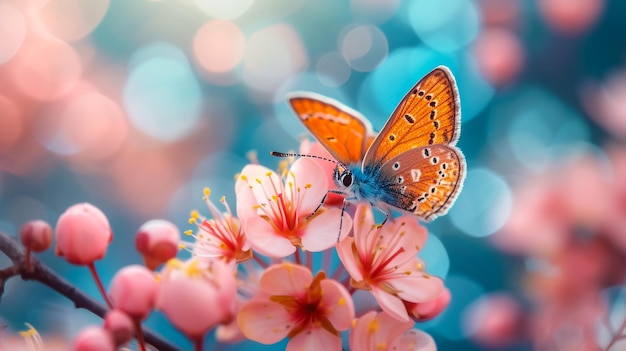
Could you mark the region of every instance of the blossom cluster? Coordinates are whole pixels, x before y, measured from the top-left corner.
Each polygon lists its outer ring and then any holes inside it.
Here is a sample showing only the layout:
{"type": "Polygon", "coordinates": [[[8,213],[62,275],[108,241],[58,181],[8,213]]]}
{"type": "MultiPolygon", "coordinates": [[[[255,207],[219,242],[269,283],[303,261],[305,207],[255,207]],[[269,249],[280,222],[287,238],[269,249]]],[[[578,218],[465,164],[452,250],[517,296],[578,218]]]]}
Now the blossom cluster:
{"type": "MultiPolygon", "coordinates": [[[[237,342],[247,339],[264,344],[274,344],[288,337],[286,350],[437,350],[434,341],[427,333],[414,328],[415,323],[433,318],[449,305],[450,295],[441,278],[429,274],[419,255],[428,237],[428,232],[413,215],[404,215],[377,225],[371,205],[355,204],[350,211],[341,206],[341,199],[335,198],[323,203],[332,184],[326,161],[304,157],[291,162],[282,162],[278,173],[257,163],[247,164],[236,178],[236,215],[223,196],[217,206],[211,199],[211,190],[205,187],[204,198],[210,217],[193,210],[189,222],[195,228],[184,232],[191,240],[181,240],[178,228],[166,220],[152,220],[141,226],[136,236],[136,247],[144,259],[144,264],[125,267],[116,274],[106,292],[96,274],[94,262],[104,257],[112,234],[107,218],[100,210],[89,204],[78,204],[67,210],[60,218],[56,227],[56,252],[70,263],[89,266],[110,310],[102,327],[88,327],[74,339],[74,350],[113,350],[124,345],[135,335],[144,351],[141,324],[154,309],[158,310],[201,351],[205,334],[215,330],[216,338],[223,342],[237,342]]],[[[27,248],[34,241],[32,233],[23,240],[27,248]]],[[[319,145],[304,143],[311,152],[319,151],[319,145]]],[[[32,224],[24,233],[37,232],[32,224]]]]}
{"type": "Polygon", "coordinates": [[[493,237],[494,244],[502,250],[523,258],[526,267],[522,280],[527,294],[525,303],[532,308],[524,308],[519,300],[508,294],[500,293],[484,297],[471,308],[471,323],[475,340],[493,347],[500,347],[527,339],[536,349],[555,350],[613,350],[616,343],[626,337],[626,317],[622,314],[623,296],[613,307],[610,296],[623,287],[626,276],[626,167],[626,148],[615,143],[601,152],[576,152],[542,173],[529,178],[517,188],[514,210],[504,228],[493,237]]]}

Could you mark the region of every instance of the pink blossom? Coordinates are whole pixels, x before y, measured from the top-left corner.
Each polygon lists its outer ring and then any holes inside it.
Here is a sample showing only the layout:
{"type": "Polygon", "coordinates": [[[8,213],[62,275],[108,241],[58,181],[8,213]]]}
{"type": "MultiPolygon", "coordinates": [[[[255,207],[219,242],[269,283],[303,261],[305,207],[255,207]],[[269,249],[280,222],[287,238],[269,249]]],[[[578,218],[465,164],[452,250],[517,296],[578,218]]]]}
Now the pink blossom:
{"type": "Polygon", "coordinates": [[[153,270],[163,263],[176,256],[179,250],[180,234],[178,228],[172,223],[166,220],[156,219],[144,223],[139,229],[135,237],[135,244],[138,252],[142,255],[146,267],[153,270]]]}
{"type": "Polygon", "coordinates": [[[426,242],[428,233],[424,227],[420,225],[415,217],[408,215],[400,217],[381,226],[375,224],[371,207],[362,204],[358,206],[355,215],[354,236],[345,239],[337,245],[337,251],[340,258],[351,277],[351,285],[357,288],[371,291],[382,309],[394,317],[404,321],[410,320],[403,301],[418,303],[428,302],[438,297],[443,289],[442,279],[426,274],[423,262],[416,256],[426,242]]]}
{"type": "Polygon", "coordinates": [[[70,263],[78,265],[89,265],[105,256],[108,245],[112,239],[112,233],[107,219],[104,213],[96,207],[88,203],[83,203],[70,206],[60,217],[57,223],[56,230],[56,253],[62,256],[70,263]]]}
{"type": "Polygon", "coordinates": [[[465,330],[473,340],[483,345],[488,346],[493,348],[509,346],[521,337],[523,330],[523,310],[519,303],[512,297],[507,294],[501,293],[496,293],[482,297],[467,307],[464,316],[463,325],[465,330]]]}
{"type": "Polygon", "coordinates": [[[269,169],[259,165],[247,165],[242,171],[236,185],[237,199],[238,205],[237,210],[249,241],[254,250],[271,257],[284,257],[295,252],[297,246],[309,251],[322,251],[334,246],[341,232],[342,237],[348,234],[352,219],[338,208],[321,208],[311,216],[320,204],[328,189],[325,171],[310,159],[302,158],[295,161],[282,178],[269,169]]]}
{"type": "Polygon", "coordinates": [[[116,349],[113,338],[110,332],[101,327],[93,326],[89,326],[80,331],[73,342],[72,349],[74,351],[115,351],[116,349]]]}
{"type": "Polygon", "coordinates": [[[327,279],[324,273],[320,271],[314,278],[309,268],[287,262],[270,266],[260,278],[260,291],[254,299],[243,306],[238,316],[238,323],[244,335],[249,339],[265,344],[274,344],[286,337],[290,338],[286,351],[294,351],[341,350],[340,332],[349,328],[354,317],[354,306],[350,295],[343,285],[332,279],[327,279]]]}
{"type": "Polygon", "coordinates": [[[223,259],[227,262],[233,261],[240,262],[247,260],[252,257],[252,252],[248,241],[238,218],[233,215],[229,206],[224,197],[219,200],[227,211],[223,213],[209,200],[210,192],[210,188],[205,188],[203,198],[208,207],[213,219],[208,219],[201,216],[196,212],[192,212],[191,222],[196,224],[198,228],[198,232],[194,235],[191,231],[186,231],[185,234],[193,236],[196,242],[192,244],[185,244],[185,246],[191,249],[195,255],[202,257],[223,259]]]}
{"type": "Polygon", "coordinates": [[[134,319],[141,320],[145,319],[150,313],[154,307],[158,287],[155,276],[151,271],[144,267],[139,265],[133,265],[122,268],[118,271],[113,278],[109,287],[110,295],[113,305],[117,309],[129,315],[134,319]]]}
{"type": "Polygon", "coordinates": [[[111,334],[114,340],[116,346],[120,346],[129,342],[132,338],[135,332],[135,327],[133,319],[127,314],[119,310],[115,309],[110,311],[105,315],[104,322],[104,329],[108,330],[111,334]]]}
{"type": "Polygon", "coordinates": [[[234,316],[234,310],[237,294],[233,266],[220,260],[209,261],[192,258],[184,262],[176,259],[169,261],[163,270],[157,300],[157,306],[167,317],[170,322],[183,333],[191,339],[202,338],[205,333],[220,323],[229,323],[234,316]]]}
{"type": "MultiPolygon", "coordinates": [[[[299,152],[304,155],[310,155],[322,157],[330,160],[334,160],[333,156],[318,142],[313,142],[305,138],[301,143],[299,152]]],[[[334,177],[334,169],[336,164],[323,159],[311,158],[311,160],[319,165],[324,170],[329,191],[337,188],[334,177]]],[[[333,193],[328,193],[324,203],[330,206],[341,206],[344,198],[342,195],[333,193]]]]}
{"type": "Polygon", "coordinates": [[[355,321],[350,336],[350,349],[362,351],[384,351],[401,350],[424,351],[435,351],[436,347],[433,339],[427,334],[418,330],[411,329],[414,324],[412,321],[401,321],[385,312],[377,313],[374,311],[370,311],[355,321]]]}
{"type": "Polygon", "coordinates": [[[404,301],[405,305],[409,314],[414,320],[419,321],[424,321],[432,319],[437,316],[446,309],[450,302],[452,297],[450,291],[445,287],[438,296],[434,300],[420,303],[416,303],[404,301]]]}

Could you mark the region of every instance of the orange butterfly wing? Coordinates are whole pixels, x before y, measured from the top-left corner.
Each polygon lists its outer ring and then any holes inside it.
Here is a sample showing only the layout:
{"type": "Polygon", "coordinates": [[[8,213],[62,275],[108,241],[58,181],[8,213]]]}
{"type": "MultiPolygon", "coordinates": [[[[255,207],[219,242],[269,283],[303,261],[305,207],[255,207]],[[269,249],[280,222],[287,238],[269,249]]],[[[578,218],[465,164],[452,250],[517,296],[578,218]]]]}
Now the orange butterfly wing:
{"type": "Polygon", "coordinates": [[[289,96],[289,103],[302,122],[316,138],[331,154],[338,161],[344,165],[353,164],[360,164],[367,149],[373,141],[373,133],[371,125],[366,119],[357,112],[331,99],[313,93],[300,93],[289,96]]]}
{"type": "Polygon", "coordinates": [[[439,144],[445,144],[454,145],[458,139],[460,130],[460,105],[456,86],[452,73],[445,67],[441,66],[436,68],[420,80],[407,94],[400,103],[381,132],[368,150],[364,160],[365,165],[375,164],[381,165],[390,159],[417,147],[439,144]]]}
{"type": "Polygon", "coordinates": [[[432,220],[438,216],[445,214],[460,192],[465,174],[465,162],[461,152],[454,146],[437,144],[410,150],[404,154],[395,157],[384,164],[381,169],[381,185],[386,191],[382,201],[397,208],[410,212],[427,221],[432,220]]]}

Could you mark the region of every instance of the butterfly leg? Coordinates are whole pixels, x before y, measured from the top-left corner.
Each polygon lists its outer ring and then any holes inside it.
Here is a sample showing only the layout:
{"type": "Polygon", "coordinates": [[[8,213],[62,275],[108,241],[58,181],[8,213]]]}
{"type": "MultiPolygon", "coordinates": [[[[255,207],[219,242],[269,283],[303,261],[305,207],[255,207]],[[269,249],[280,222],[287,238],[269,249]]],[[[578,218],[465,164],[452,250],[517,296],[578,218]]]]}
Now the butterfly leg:
{"type": "Polygon", "coordinates": [[[306,217],[306,219],[309,219],[313,217],[322,206],[324,203],[329,193],[333,193],[342,195],[343,193],[337,190],[332,189],[332,190],[327,191],[327,192],[322,199],[319,204],[313,212],[306,217]]]}
{"type": "Polygon", "coordinates": [[[340,219],[339,231],[338,233],[337,242],[341,241],[340,240],[343,227],[343,223],[344,213],[346,208],[346,204],[349,203],[344,197],[344,199],[342,203],[342,209],[340,219]]]}
{"type": "Polygon", "coordinates": [[[384,215],[385,217],[381,224],[379,226],[381,227],[386,223],[389,218],[391,218],[393,222],[393,217],[389,208],[388,207],[384,208],[372,203],[370,203],[371,206],[378,211],[384,215]]]}

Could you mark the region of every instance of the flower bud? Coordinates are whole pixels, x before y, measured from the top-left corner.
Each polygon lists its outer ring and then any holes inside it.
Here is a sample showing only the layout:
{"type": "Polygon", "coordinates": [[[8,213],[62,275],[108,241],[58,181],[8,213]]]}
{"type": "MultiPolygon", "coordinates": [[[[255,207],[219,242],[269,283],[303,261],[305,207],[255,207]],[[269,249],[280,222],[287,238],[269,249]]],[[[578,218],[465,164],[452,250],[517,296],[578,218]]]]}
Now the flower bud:
{"type": "Polygon", "coordinates": [[[423,303],[413,303],[405,301],[405,306],[410,316],[416,321],[424,321],[432,319],[439,315],[449,304],[451,300],[451,295],[450,291],[445,287],[441,292],[438,297],[431,301],[423,303]]]}
{"type": "Polygon", "coordinates": [[[79,332],[79,333],[74,340],[72,346],[72,351],[115,351],[115,347],[112,335],[106,330],[101,327],[93,326],[89,326],[79,332]]]}
{"type": "Polygon", "coordinates": [[[109,292],[114,308],[119,310],[127,314],[132,318],[138,320],[142,320],[147,317],[154,307],[157,294],[158,286],[154,275],[151,271],[144,267],[139,265],[132,265],[123,268],[115,274],[110,285],[109,292]]]}
{"type": "Polygon", "coordinates": [[[53,238],[52,228],[47,222],[40,220],[34,220],[25,223],[20,229],[20,238],[24,247],[34,252],[41,252],[47,250],[51,246],[53,238]]]}
{"type": "Polygon", "coordinates": [[[151,220],[143,224],[136,235],[135,240],[136,247],[138,251],[143,257],[146,267],[153,270],[163,263],[176,256],[178,252],[180,240],[180,233],[177,227],[172,223],[165,220],[158,219],[156,220],[151,220]]]}
{"type": "Polygon", "coordinates": [[[104,329],[108,330],[111,334],[113,338],[114,342],[116,346],[120,346],[125,344],[129,342],[132,338],[135,332],[134,322],[129,315],[119,310],[114,309],[108,312],[105,317],[104,322],[104,329]]]}
{"type": "Polygon", "coordinates": [[[107,248],[112,239],[112,233],[107,218],[101,210],[87,202],[70,206],[60,217],[57,223],[56,230],[56,239],[57,243],[56,250],[57,254],[64,257],[70,263],[78,265],[87,265],[91,264],[96,260],[103,258],[106,253],[107,248]]]}
{"type": "Polygon", "coordinates": [[[232,267],[222,261],[201,261],[193,258],[185,262],[173,259],[166,265],[162,274],[157,301],[157,306],[168,318],[172,324],[191,339],[199,338],[212,328],[221,323],[229,323],[234,316],[237,295],[236,290],[236,285],[232,267]]]}

